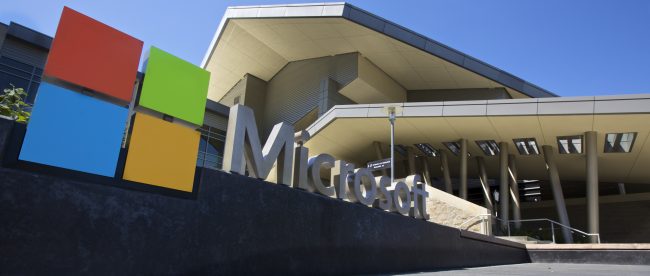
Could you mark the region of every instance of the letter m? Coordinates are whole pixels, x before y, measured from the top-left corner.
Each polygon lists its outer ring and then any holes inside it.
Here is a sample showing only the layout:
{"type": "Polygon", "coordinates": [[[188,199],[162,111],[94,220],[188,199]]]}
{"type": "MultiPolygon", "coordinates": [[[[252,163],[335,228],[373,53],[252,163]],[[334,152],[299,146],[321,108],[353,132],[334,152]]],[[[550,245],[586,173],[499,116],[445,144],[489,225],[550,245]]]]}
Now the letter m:
{"type": "Polygon", "coordinates": [[[248,107],[239,104],[230,108],[229,119],[225,144],[225,149],[223,163],[223,170],[232,172],[244,175],[247,163],[250,176],[266,180],[277,159],[276,171],[278,183],[288,185],[291,183],[294,145],[294,131],[292,126],[283,122],[275,124],[262,150],[253,111],[248,107]]]}

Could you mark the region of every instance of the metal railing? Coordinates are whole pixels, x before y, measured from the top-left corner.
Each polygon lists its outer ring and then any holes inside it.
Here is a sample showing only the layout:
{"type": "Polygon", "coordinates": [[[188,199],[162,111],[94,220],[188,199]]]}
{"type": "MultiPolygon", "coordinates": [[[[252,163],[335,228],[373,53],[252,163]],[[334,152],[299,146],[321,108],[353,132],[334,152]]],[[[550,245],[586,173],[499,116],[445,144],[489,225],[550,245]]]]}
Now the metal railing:
{"type": "MultiPolygon", "coordinates": [[[[482,215],[477,215],[465,221],[458,226],[459,230],[469,230],[464,228],[466,226],[473,221],[474,223],[470,225],[475,225],[477,221],[488,225],[484,228],[488,230],[482,234],[491,235],[493,234],[490,232],[492,221],[496,221],[505,222],[506,228],[501,230],[506,231],[507,236],[512,236],[512,232],[510,224],[512,223],[520,225],[521,223],[532,222],[548,222],[550,227],[549,228],[551,235],[551,242],[556,243],[558,239],[556,238],[555,231],[557,229],[568,229],[572,233],[577,233],[586,237],[595,237],[597,243],[601,243],[600,235],[596,233],[588,233],[566,225],[560,223],[550,219],[545,218],[535,219],[511,220],[504,221],[503,219],[495,217],[494,215],[488,214],[480,214],[482,215]]],[[[543,230],[540,227],[539,230],[543,230]]]]}

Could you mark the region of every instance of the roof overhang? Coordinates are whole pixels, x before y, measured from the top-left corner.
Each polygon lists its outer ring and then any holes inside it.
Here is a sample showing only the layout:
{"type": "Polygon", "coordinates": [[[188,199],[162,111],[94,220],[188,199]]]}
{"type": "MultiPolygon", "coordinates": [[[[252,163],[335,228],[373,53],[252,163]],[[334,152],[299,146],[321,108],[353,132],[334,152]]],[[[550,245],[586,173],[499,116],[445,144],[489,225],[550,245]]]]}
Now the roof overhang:
{"type": "Polygon", "coordinates": [[[268,82],[287,62],[354,52],[358,52],[386,73],[407,90],[477,88],[505,87],[513,98],[552,97],[556,95],[476,59],[389,21],[346,3],[322,3],[312,4],[228,7],[202,63],[203,67],[213,73],[208,98],[217,101],[248,72],[268,82]]]}
{"type": "MultiPolygon", "coordinates": [[[[484,156],[490,177],[498,177],[498,156],[486,156],[474,142],[478,140],[491,140],[507,142],[510,153],[515,154],[519,179],[548,179],[543,155],[520,155],[514,147],[513,138],[535,138],[541,150],[541,145],[551,145],[555,150],[555,158],[562,180],[583,181],[586,175],[584,154],[558,154],[557,136],[583,135],[586,131],[598,131],[597,144],[600,182],[650,183],[650,145],[647,141],[650,131],[650,94],[641,95],[524,99],[395,104],[403,107],[397,115],[395,126],[396,144],[411,146],[417,143],[428,143],[438,149],[447,151],[441,143],[462,139],[468,139],[468,149],[472,156],[484,156]],[[637,136],[630,153],[604,153],[605,133],[637,132],[637,136]]],[[[390,143],[389,123],[384,108],[385,104],[335,106],[307,129],[312,137],[306,144],[311,154],[328,153],[338,158],[354,162],[360,166],[377,158],[372,142],[379,141],[386,145],[390,143]]],[[[449,153],[452,174],[458,175],[458,157],[449,153]]],[[[469,162],[469,175],[478,175],[476,162],[469,162]]],[[[440,167],[438,159],[433,158],[431,168],[440,167]]]]}

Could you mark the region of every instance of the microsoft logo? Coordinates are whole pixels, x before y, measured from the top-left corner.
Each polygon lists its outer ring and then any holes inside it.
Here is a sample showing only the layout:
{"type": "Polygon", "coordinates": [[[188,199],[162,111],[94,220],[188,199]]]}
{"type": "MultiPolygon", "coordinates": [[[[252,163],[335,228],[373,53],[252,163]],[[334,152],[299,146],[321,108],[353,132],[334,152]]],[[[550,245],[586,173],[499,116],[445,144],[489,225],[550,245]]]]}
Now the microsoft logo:
{"type": "Polygon", "coordinates": [[[39,88],[19,157],[20,160],[87,173],[116,178],[187,192],[193,192],[196,157],[199,144],[200,134],[197,130],[203,123],[210,73],[192,64],[155,47],[150,48],[145,68],[145,76],[140,89],[136,88],[137,71],[143,46],[143,42],[69,8],[64,7],[44,72],[44,79],[39,88]],[[126,134],[128,147],[121,147],[126,134]]]}

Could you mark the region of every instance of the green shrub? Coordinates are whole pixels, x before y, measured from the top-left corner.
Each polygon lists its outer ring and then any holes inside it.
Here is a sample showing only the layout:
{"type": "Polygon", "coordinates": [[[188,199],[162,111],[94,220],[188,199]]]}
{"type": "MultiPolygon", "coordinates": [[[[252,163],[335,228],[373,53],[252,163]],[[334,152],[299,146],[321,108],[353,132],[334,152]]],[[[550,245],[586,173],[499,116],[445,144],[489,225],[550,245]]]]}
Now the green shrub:
{"type": "Polygon", "coordinates": [[[24,99],[27,95],[23,88],[16,88],[12,83],[10,88],[4,89],[4,93],[0,97],[0,115],[6,116],[11,118],[17,122],[23,123],[27,123],[32,113],[27,110],[31,110],[31,105],[24,102],[24,99]]]}

